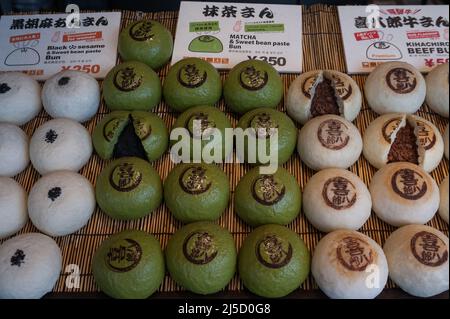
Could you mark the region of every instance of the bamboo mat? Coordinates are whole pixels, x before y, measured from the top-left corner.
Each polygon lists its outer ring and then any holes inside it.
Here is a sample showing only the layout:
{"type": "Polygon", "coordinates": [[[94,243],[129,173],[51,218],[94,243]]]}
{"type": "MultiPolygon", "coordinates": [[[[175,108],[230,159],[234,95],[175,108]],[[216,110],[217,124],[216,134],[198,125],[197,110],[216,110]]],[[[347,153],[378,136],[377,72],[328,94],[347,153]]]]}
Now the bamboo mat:
{"type": "MultiPolygon", "coordinates": [[[[115,221],[109,218],[97,209],[88,225],[75,234],[55,239],[63,251],[63,273],[66,265],[75,264],[80,267],[80,289],[69,289],[66,285],[67,274],[62,273],[53,291],[68,293],[97,292],[98,288],[95,283],[91,271],[91,259],[96,249],[108,236],[126,229],[139,229],[153,234],[159,239],[163,248],[173,233],[182,225],[174,220],[166,206],[162,205],[159,209],[149,216],[140,220],[127,222],[115,221]]],[[[303,8],[303,29],[304,71],[319,69],[334,69],[342,72],[346,71],[345,61],[337,10],[335,6],[316,5],[303,8]]],[[[238,249],[251,229],[234,214],[234,202],[231,200],[229,207],[218,222],[232,233],[238,249]]],[[[142,13],[124,11],[122,19],[123,26],[142,18],[154,19],[162,23],[175,35],[177,12],[142,13]]],[[[315,246],[323,235],[309,224],[302,213],[289,227],[300,235],[312,253],[315,246]]],[[[388,225],[373,215],[360,231],[369,236],[382,245],[395,228],[388,225]]],[[[302,164],[297,154],[283,166],[296,177],[302,189],[314,172],[302,164]]],[[[107,163],[94,154],[88,163],[80,172],[95,185],[97,176],[107,163]]],[[[229,177],[233,194],[238,181],[249,169],[248,165],[224,164],[223,168],[229,177]]],[[[362,157],[350,170],[358,175],[368,185],[376,170],[362,157]]],[[[354,122],[363,135],[369,123],[375,119],[376,114],[370,110],[365,101],[360,114],[354,122]]],[[[29,191],[40,175],[30,166],[26,171],[15,178],[29,191]]],[[[447,120],[431,112],[425,104],[417,114],[433,122],[443,133],[447,120]]],[[[154,111],[165,121],[170,130],[173,125],[177,115],[162,102],[154,111]]],[[[164,180],[174,166],[167,153],[162,159],[153,164],[164,180]]],[[[31,137],[37,127],[49,120],[49,116],[44,112],[23,127],[26,133],[31,137]]],[[[448,162],[442,161],[439,167],[433,171],[432,175],[439,184],[449,172],[448,162]]],[[[175,292],[183,290],[167,275],[160,289],[161,292],[175,292]]],[[[97,116],[85,125],[91,131],[108,111],[103,104],[97,116]]],[[[428,224],[448,234],[448,225],[437,216],[428,224]]],[[[230,291],[239,291],[245,288],[236,276],[226,289],[230,291]]],[[[217,106],[228,115],[234,126],[239,117],[227,111],[222,99],[217,106]]],[[[286,95],[291,82],[297,75],[282,75],[286,95]]],[[[310,276],[300,289],[311,290],[318,288],[310,276]]],[[[352,76],[363,90],[366,75],[352,76]]],[[[30,222],[21,232],[25,233],[38,231],[30,222]]],[[[163,80],[169,68],[168,64],[160,72],[160,76],[163,80]]],[[[390,280],[386,288],[396,287],[390,280]]],[[[283,101],[278,109],[285,111],[283,101]]],[[[226,72],[221,72],[222,80],[226,78],[226,72]]]]}

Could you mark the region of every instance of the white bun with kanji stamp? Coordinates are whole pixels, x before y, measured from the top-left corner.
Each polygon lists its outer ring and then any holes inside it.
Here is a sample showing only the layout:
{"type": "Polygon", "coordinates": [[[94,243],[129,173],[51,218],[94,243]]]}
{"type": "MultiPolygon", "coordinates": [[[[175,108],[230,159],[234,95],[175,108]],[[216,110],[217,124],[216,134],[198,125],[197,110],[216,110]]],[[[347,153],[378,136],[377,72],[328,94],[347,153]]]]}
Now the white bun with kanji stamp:
{"type": "Polygon", "coordinates": [[[398,227],[410,224],[425,224],[433,218],[439,207],[440,200],[439,187],[433,178],[419,166],[406,162],[388,164],[375,173],[369,187],[371,193],[373,205],[373,210],[380,219],[393,226],[398,227]]]}
{"type": "Polygon", "coordinates": [[[369,191],[364,183],[358,176],[347,170],[330,168],[320,171],[309,180],[304,189],[303,196],[303,210],[308,220],[314,227],[323,232],[328,232],[341,229],[357,230],[363,226],[370,216],[372,205],[371,196],[369,191]]]}
{"type": "Polygon", "coordinates": [[[385,243],[383,248],[389,265],[390,278],[402,289],[413,296],[420,297],[431,297],[448,290],[449,286],[448,237],[436,229],[425,225],[409,225],[401,228],[392,233],[385,243]]]}
{"type": "Polygon", "coordinates": [[[368,103],[372,110],[379,114],[394,113],[415,113],[422,105],[425,100],[426,92],[426,83],[421,73],[413,66],[404,62],[386,62],[376,67],[369,75],[365,83],[365,95],[368,103]]]}
{"type": "Polygon", "coordinates": [[[362,152],[363,145],[361,135],[358,129],[352,123],[337,115],[324,115],[312,119],[305,124],[301,130],[299,136],[297,149],[301,159],[307,166],[314,170],[321,170],[327,168],[341,168],[346,169],[355,163],[359,158],[362,152]]]}
{"type": "Polygon", "coordinates": [[[328,234],[320,240],[313,253],[311,268],[312,274],[320,289],[329,297],[335,299],[372,299],[379,295],[384,288],[388,278],[388,267],[386,258],[382,249],[377,243],[367,236],[356,231],[350,230],[338,230],[328,234]]]}

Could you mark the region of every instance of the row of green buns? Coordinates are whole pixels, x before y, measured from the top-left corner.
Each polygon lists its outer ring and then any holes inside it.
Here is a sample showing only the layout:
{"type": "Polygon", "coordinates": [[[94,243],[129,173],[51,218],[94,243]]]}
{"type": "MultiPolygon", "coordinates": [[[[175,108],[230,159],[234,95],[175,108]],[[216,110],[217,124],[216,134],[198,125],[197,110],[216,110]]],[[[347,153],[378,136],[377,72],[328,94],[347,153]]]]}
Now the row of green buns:
{"type": "MultiPolygon", "coordinates": [[[[126,156],[138,157],[151,161],[159,159],[167,150],[169,146],[169,135],[168,130],[161,118],[151,112],[137,111],[114,111],[103,118],[97,125],[93,134],[93,145],[99,156],[104,159],[116,158],[126,156]]],[[[233,139],[227,138],[227,129],[232,129],[232,124],[225,114],[215,107],[209,106],[196,106],[180,114],[172,128],[172,132],[181,129],[188,134],[176,134],[177,138],[171,141],[171,146],[177,146],[171,149],[172,155],[178,156],[182,159],[192,159],[199,154],[194,154],[194,140],[202,137],[200,155],[207,146],[211,150],[210,155],[219,162],[229,157],[233,150],[233,139]],[[212,134],[217,129],[221,134],[221,138],[217,138],[212,134]],[[202,124],[198,131],[194,125],[194,121],[198,121],[202,124]]],[[[256,142],[260,139],[270,138],[273,129],[278,129],[277,160],[280,165],[288,161],[295,151],[297,140],[297,130],[293,122],[284,113],[268,108],[258,108],[243,115],[236,127],[245,130],[249,128],[254,130],[255,134],[243,135],[243,154],[239,154],[241,162],[259,164],[264,160],[259,154],[268,154],[271,150],[271,143],[266,143],[264,152],[259,151],[260,145],[256,142]],[[255,149],[250,148],[255,145],[255,149]]]]}
{"type": "Polygon", "coordinates": [[[204,295],[216,293],[225,288],[234,276],[238,265],[240,276],[247,288],[257,295],[268,297],[282,297],[297,289],[308,276],[310,269],[310,257],[307,247],[297,234],[286,228],[278,225],[267,225],[256,229],[247,238],[238,255],[234,240],[229,231],[216,224],[205,222],[198,222],[182,227],[170,238],[165,251],[165,258],[158,241],[152,236],[143,232],[130,230],[112,236],[101,244],[93,258],[93,274],[98,285],[107,294],[115,298],[147,298],[159,288],[165,276],[165,265],[174,280],[184,288],[195,293],[204,295]],[[122,249],[127,258],[121,258],[122,249]]]}
{"type": "MultiPolygon", "coordinates": [[[[215,165],[209,164],[179,164],[171,171],[163,185],[157,172],[150,164],[140,158],[126,157],[112,162],[102,171],[97,180],[96,191],[97,202],[102,210],[112,218],[124,220],[130,220],[145,217],[160,206],[163,200],[176,219],[184,223],[190,223],[200,221],[214,221],[219,219],[228,206],[230,195],[229,179],[222,169],[215,165]]],[[[237,214],[245,221],[253,226],[268,224],[277,224],[286,225],[293,221],[301,211],[301,192],[295,178],[283,168],[279,168],[275,174],[269,175],[260,174],[258,166],[243,177],[236,189],[235,202],[237,214]]]]}
{"type": "MultiPolygon", "coordinates": [[[[198,105],[215,105],[222,96],[222,82],[219,73],[210,63],[198,58],[187,58],[178,62],[171,67],[162,86],[158,74],[145,64],[137,61],[128,61],[118,65],[109,72],[103,84],[103,92],[106,105],[112,110],[136,110],[147,111],[152,109],[161,102],[162,95],[170,107],[176,111],[181,112],[198,105]]],[[[228,106],[237,113],[244,113],[256,108],[264,107],[271,108],[276,108],[283,96],[282,81],[276,70],[266,62],[257,60],[248,60],[240,63],[231,70],[223,88],[223,95],[228,106]]]]}

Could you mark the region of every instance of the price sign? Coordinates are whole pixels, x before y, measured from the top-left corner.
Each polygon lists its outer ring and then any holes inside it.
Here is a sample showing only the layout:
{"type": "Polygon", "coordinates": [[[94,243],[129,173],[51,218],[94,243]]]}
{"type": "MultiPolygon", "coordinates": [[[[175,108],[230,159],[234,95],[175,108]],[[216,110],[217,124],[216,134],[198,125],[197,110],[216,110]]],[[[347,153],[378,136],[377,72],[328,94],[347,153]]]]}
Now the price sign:
{"type": "Polygon", "coordinates": [[[63,70],[75,70],[87,72],[97,78],[104,78],[108,72],[116,64],[118,36],[120,29],[121,12],[101,12],[100,13],[48,14],[42,15],[2,16],[0,20],[0,71],[18,71],[26,73],[40,80],[44,80],[63,70]]]}

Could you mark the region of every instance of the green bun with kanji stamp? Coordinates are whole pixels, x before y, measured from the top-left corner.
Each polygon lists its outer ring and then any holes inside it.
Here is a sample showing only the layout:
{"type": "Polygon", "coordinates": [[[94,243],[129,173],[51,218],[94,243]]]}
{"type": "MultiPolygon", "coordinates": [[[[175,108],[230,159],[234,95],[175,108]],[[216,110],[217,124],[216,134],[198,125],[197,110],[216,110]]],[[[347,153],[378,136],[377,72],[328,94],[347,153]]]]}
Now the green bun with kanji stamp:
{"type": "Polygon", "coordinates": [[[222,214],[228,206],[230,189],[228,176],[218,166],[211,164],[180,164],[173,169],[169,174],[164,184],[164,197],[166,205],[176,219],[184,223],[190,223],[198,221],[213,221],[219,219],[222,214]]]}
{"type": "Polygon", "coordinates": [[[181,60],[171,67],[164,82],[163,91],[164,99],[172,109],[182,112],[191,107],[202,105],[213,105],[218,102],[222,94],[222,85],[219,73],[210,63],[198,58],[188,58],[181,60]]]}
{"type": "Polygon", "coordinates": [[[108,160],[114,158],[127,157],[139,157],[150,161],[154,161],[158,159],[164,154],[168,147],[169,141],[169,134],[164,122],[160,117],[153,113],[141,111],[135,111],[131,112],[125,111],[114,111],[103,118],[96,126],[93,133],[93,145],[98,155],[103,159],[108,160]]]}
{"type": "Polygon", "coordinates": [[[120,55],[124,61],[139,61],[146,64],[151,68],[155,70],[159,69],[167,63],[172,55],[173,47],[173,38],[171,32],[159,22],[151,20],[140,20],[129,25],[120,33],[118,46],[118,50],[120,55]]]}
{"type": "Polygon", "coordinates": [[[264,61],[258,60],[250,60],[239,63],[231,70],[224,85],[224,95],[225,101],[228,107],[235,112],[242,114],[254,109],[263,107],[268,108],[276,108],[280,102],[283,96],[283,85],[282,80],[277,71],[271,65],[264,61]]]}
{"type": "Polygon", "coordinates": [[[248,224],[254,227],[267,224],[273,224],[286,225],[292,222],[298,215],[301,209],[301,191],[295,177],[291,175],[288,171],[280,166],[274,174],[261,174],[260,167],[256,167],[251,170],[241,179],[236,188],[235,193],[235,210],[238,216],[248,224]]]}
{"type": "Polygon", "coordinates": [[[162,94],[162,89],[161,82],[157,74],[149,67],[143,63],[135,61],[121,63],[113,68],[107,75],[103,83],[103,95],[105,102],[109,109],[113,110],[142,111],[148,111],[152,109],[160,103],[162,94]]]}
{"type": "Polygon", "coordinates": [[[307,277],[310,271],[310,254],[303,240],[294,232],[284,226],[276,225],[265,225],[256,229],[247,236],[239,253],[238,268],[240,277],[245,287],[258,296],[269,298],[280,298],[289,294],[300,287],[307,277]]]}
{"type": "Polygon", "coordinates": [[[201,143],[201,149],[202,153],[207,153],[213,157],[213,163],[220,163],[232,153],[233,149],[233,140],[225,137],[225,129],[232,128],[232,124],[225,114],[215,107],[207,106],[198,106],[189,109],[180,115],[174,124],[172,132],[173,134],[175,129],[182,128],[186,129],[183,136],[179,135],[176,140],[171,140],[171,151],[172,155],[181,158],[183,162],[194,158],[194,155],[200,157],[201,154],[194,154],[194,140],[198,140],[203,136],[201,143]],[[194,121],[198,121],[201,125],[195,130],[194,121]],[[220,132],[221,136],[215,135],[216,132],[220,132]],[[189,154],[187,151],[188,147],[190,150],[189,154]]]}
{"type": "Polygon", "coordinates": [[[167,268],[172,278],[180,285],[186,289],[197,294],[206,295],[216,293],[225,288],[234,276],[236,270],[237,252],[233,238],[229,231],[216,224],[208,222],[197,222],[185,226],[179,230],[170,238],[165,252],[167,268]]]}
{"type": "Polygon", "coordinates": [[[130,157],[125,157],[114,161],[107,165],[100,174],[97,180],[96,189],[96,196],[97,202],[100,207],[106,214],[112,218],[122,220],[132,220],[141,218],[146,216],[158,208],[162,202],[163,194],[162,182],[156,170],[146,161],[138,158],[130,157]]]}
{"type": "Polygon", "coordinates": [[[127,230],[120,233],[113,235],[104,241],[96,251],[92,261],[92,268],[95,281],[100,289],[109,296],[118,299],[146,299],[156,292],[162,283],[165,276],[165,269],[164,256],[159,241],[154,237],[146,232],[135,230],[127,230]]]}
{"type": "Polygon", "coordinates": [[[283,164],[290,159],[296,148],[298,131],[293,121],[285,114],[276,110],[268,108],[258,108],[247,113],[243,116],[238,123],[237,127],[241,128],[245,130],[249,128],[253,129],[253,133],[246,136],[244,140],[244,154],[243,158],[245,162],[254,164],[256,159],[256,164],[269,164],[267,163],[261,163],[261,159],[259,156],[259,142],[263,139],[267,139],[266,148],[263,152],[263,155],[270,154],[271,146],[270,140],[271,136],[276,137],[275,129],[278,133],[278,144],[275,148],[279,165],[283,164]],[[255,145],[254,150],[249,149],[249,145],[255,145]]]}

